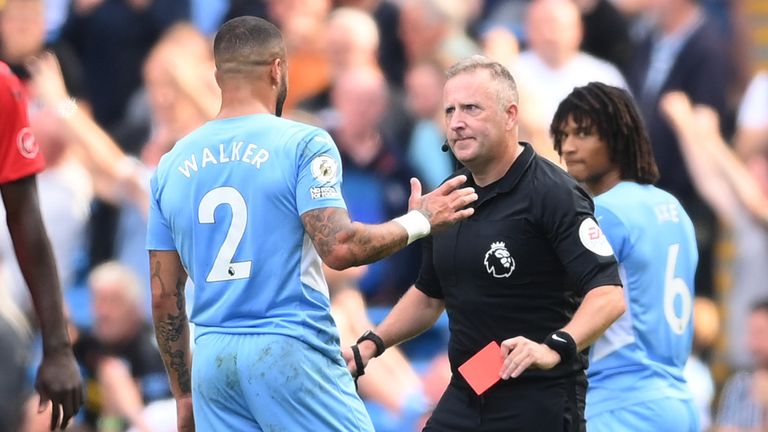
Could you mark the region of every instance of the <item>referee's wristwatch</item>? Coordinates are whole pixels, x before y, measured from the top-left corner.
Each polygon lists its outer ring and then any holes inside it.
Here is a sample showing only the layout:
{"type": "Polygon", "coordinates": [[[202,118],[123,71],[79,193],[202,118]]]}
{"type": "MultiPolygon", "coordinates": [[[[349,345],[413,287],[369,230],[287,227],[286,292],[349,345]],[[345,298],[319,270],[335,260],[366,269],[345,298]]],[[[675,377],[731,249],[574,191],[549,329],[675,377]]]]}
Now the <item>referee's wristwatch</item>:
{"type": "Polygon", "coordinates": [[[376,347],[376,352],[373,357],[379,357],[384,352],[386,348],[384,343],[382,339],[376,334],[372,330],[368,330],[360,336],[356,342],[357,345],[364,341],[368,340],[374,343],[376,347]]]}
{"type": "Polygon", "coordinates": [[[561,363],[566,363],[576,357],[578,353],[577,345],[570,334],[562,330],[558,330],[548,335],[543,344],[559,354],[561,359],[561,363]]]}

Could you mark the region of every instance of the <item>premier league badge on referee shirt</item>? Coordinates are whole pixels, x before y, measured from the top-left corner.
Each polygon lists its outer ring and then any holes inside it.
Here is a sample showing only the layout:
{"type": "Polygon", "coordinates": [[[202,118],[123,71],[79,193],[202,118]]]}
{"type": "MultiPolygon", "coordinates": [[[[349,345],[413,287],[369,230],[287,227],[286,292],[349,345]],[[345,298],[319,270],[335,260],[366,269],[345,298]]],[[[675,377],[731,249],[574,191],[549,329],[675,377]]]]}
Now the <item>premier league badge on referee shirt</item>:
{"type": "Polygon", "coordinates": [[[509,277],[515,268],[515,262],[510,253],[506,248],[505,243],[501,242],[493,242],[491,246],[490,250],[486,252],[484,262],[487,272],[497,278],[509,277]]]}

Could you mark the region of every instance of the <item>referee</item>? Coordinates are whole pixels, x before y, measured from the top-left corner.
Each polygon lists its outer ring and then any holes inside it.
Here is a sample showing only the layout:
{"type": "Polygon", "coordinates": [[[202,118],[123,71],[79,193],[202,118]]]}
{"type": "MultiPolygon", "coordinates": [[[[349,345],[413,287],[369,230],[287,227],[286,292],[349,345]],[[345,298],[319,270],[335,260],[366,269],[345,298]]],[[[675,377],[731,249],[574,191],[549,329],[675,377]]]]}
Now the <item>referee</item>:
{"type": "Polygon", "coordinates": [[[426,425],[425,431],[585,431],[586,348],[626,310],[617,265],[611,248],[593,217],[593,200],[562,169],[536,154],[530,144],[517,142],[518,97],[514,80],[505,66],[476,55],[453,65],[448,71],[443,95],[449,148],[465,167],[453,175],[466,174],[479,197],[472,217],[424,240],[422,269],[415,286],[408,291],[376,330],[366,332],[354,347],[343,350],[352,374],[385,349],[414,337],[430,327],[443,311],[447,309],[450,325],[449,359],[454,376],[426,425]],[[493,340],[501,345],[502,366],[498,373],[501,380],[478,397],[458,371],[458,367],[493,340]]]}

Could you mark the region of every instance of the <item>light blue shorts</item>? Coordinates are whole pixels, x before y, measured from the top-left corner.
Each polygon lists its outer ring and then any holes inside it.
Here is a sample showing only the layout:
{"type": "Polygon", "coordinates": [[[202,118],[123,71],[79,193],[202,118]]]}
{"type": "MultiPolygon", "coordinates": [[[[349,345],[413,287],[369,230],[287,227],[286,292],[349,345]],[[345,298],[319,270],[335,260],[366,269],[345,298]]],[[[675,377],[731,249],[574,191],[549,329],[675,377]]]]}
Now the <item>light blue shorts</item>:
{"type": "Polygon", "coordinates": [[[192,367],[192,393],[196,430],[204,432],[235,431],[304,431],[312,432],[339,431],[373,431],[372,424],[363,404],[356,392],[353,381],[341,357],[331,358],[297,339],[281,335],[252,335],[206,334],[197,338],[192,367]]]}
{"type": "Polygon", "coordinates": [[[623,431],[640,432],[699,432],[700,428],[699,423],[698,413],[693,401],[673,398],[661,398],[634,404],[613,410],[604,412],[587,418],[587,432],[619,432],[623,431]]]}

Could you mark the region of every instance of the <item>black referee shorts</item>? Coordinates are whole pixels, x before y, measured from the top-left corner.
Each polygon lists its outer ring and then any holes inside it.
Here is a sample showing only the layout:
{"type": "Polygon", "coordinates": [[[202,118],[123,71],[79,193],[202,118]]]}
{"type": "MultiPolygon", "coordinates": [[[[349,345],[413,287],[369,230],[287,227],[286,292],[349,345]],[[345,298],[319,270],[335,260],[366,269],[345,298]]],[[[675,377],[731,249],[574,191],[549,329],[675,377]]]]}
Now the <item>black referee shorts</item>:
{"type": "Polygon", "coordinates": [[[454,378],[444,393],[424,429],[425,432],[525,432],[529,431],[542,432],[586,432],[584,415],[587,381],[583,373],[577,376],[525,382],[521,381],[512,385],[498,384],[481,396],[477,395],[463,383],[454,378]]]}

